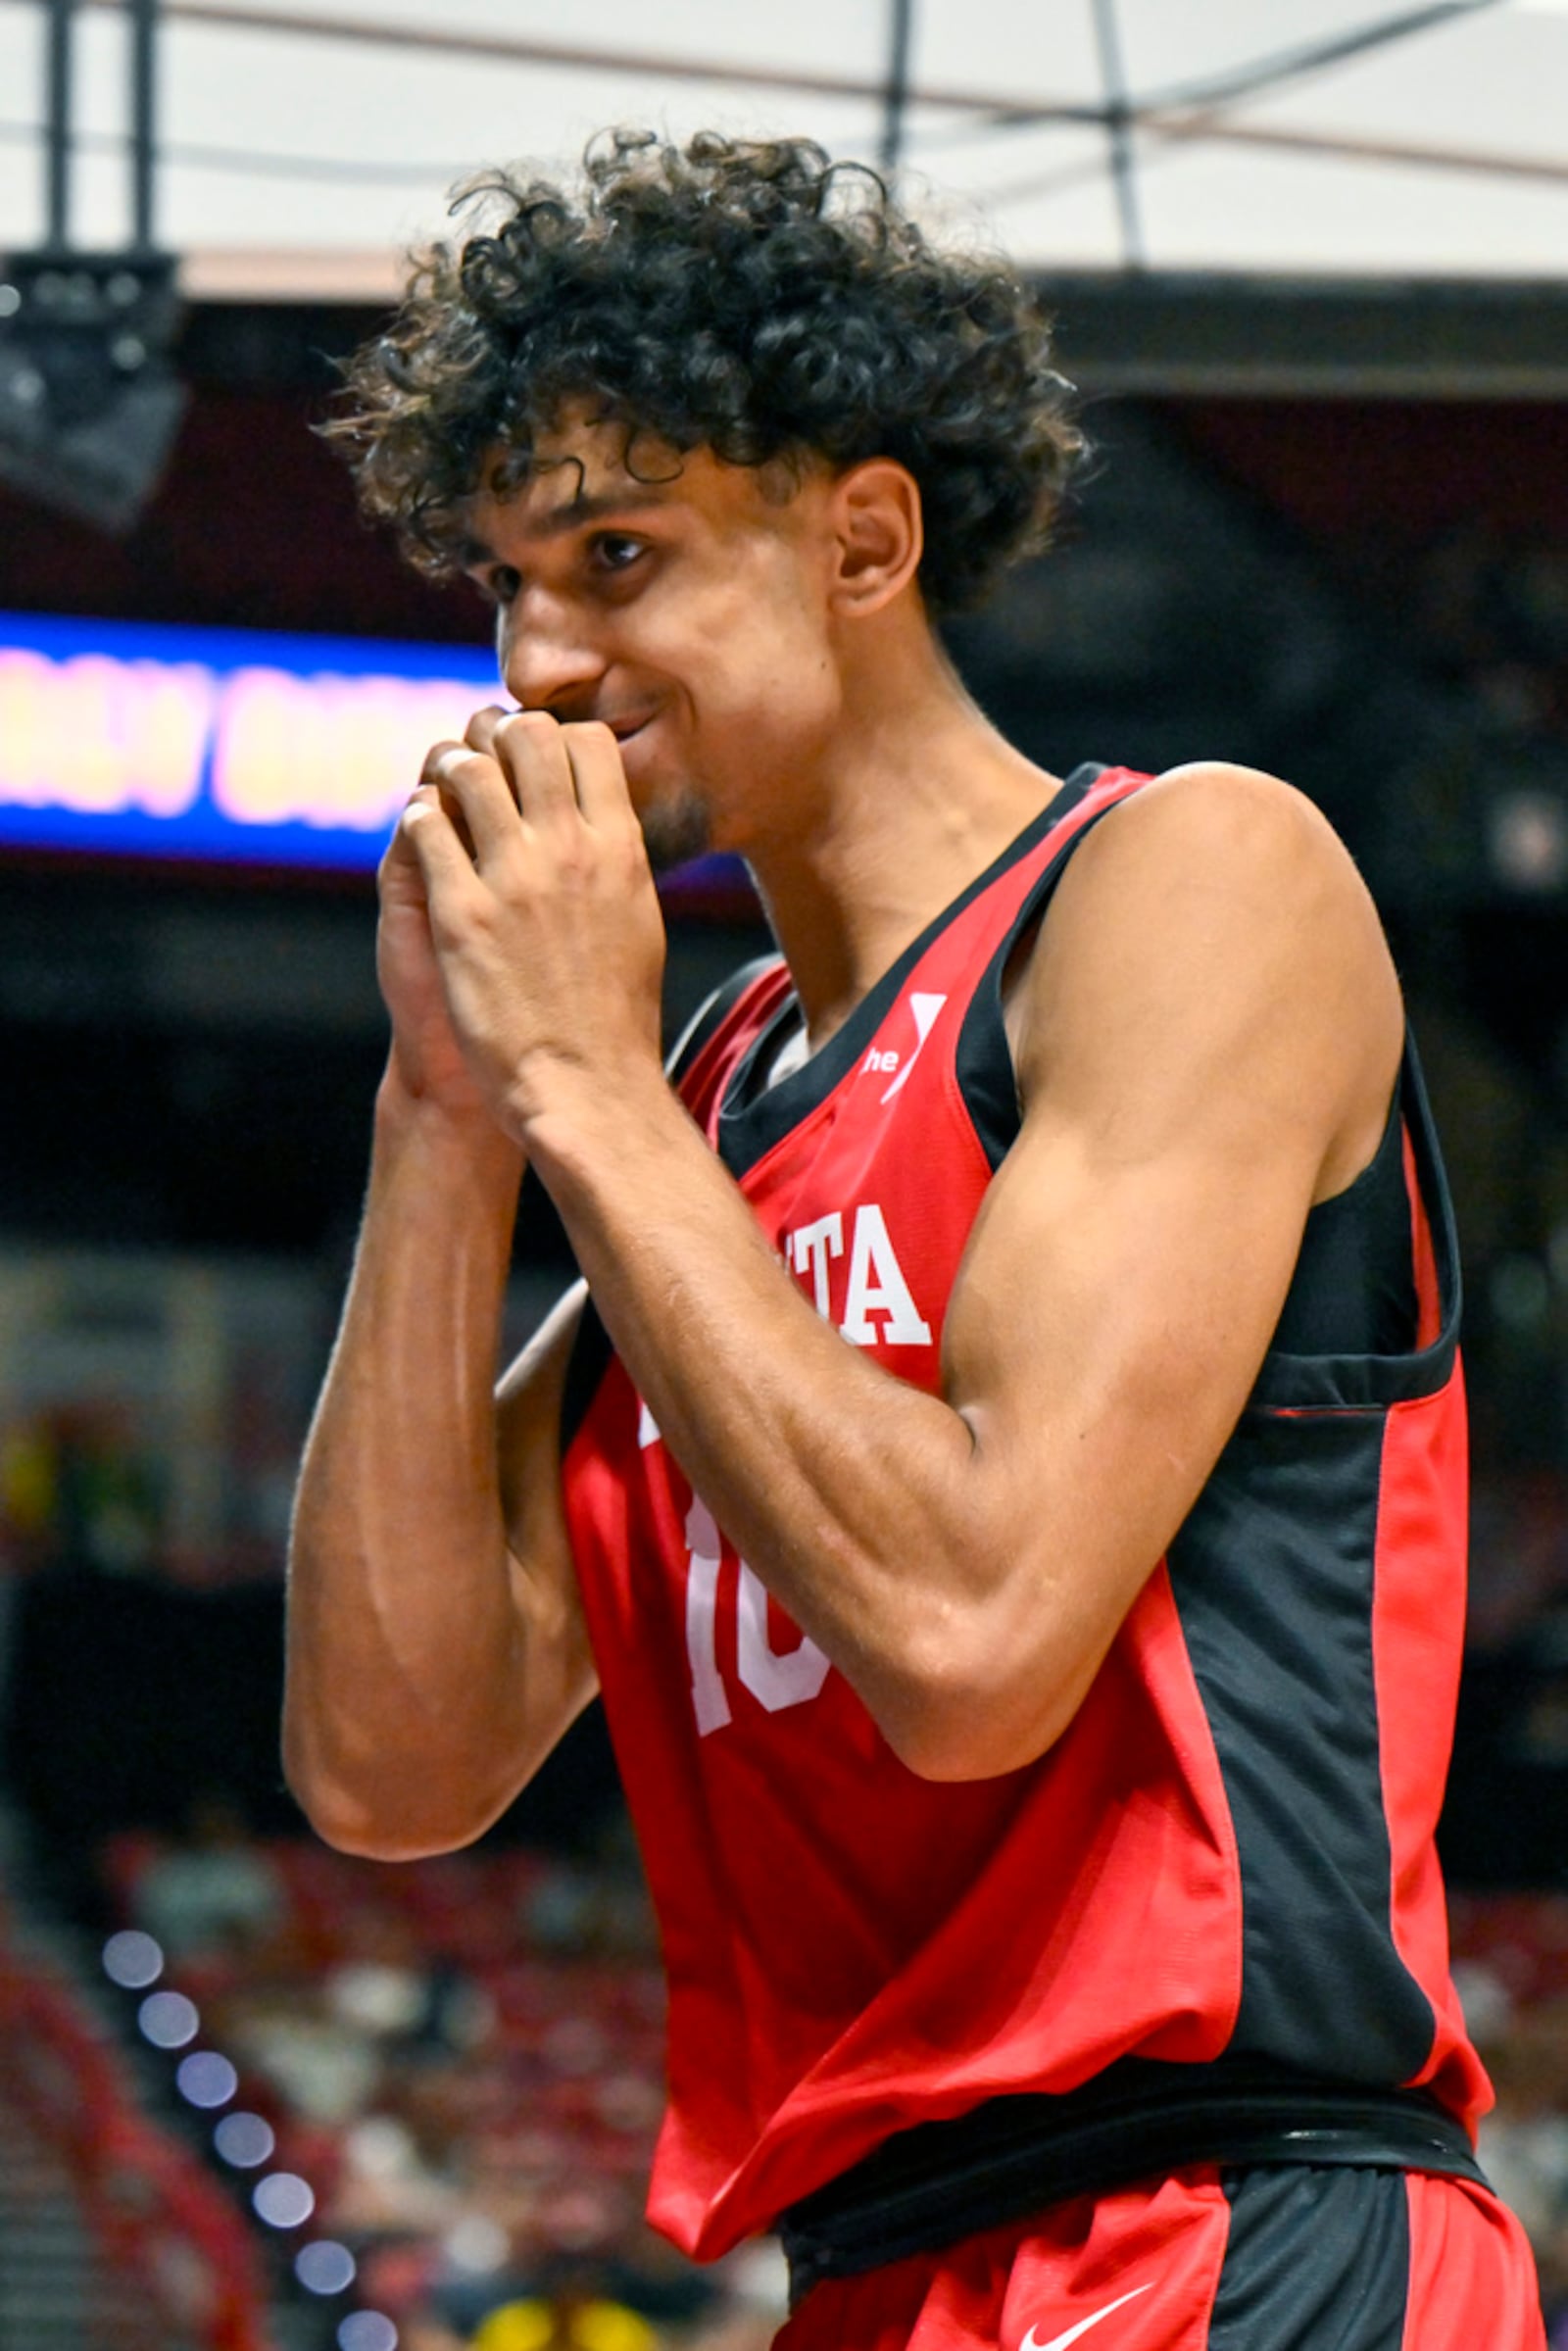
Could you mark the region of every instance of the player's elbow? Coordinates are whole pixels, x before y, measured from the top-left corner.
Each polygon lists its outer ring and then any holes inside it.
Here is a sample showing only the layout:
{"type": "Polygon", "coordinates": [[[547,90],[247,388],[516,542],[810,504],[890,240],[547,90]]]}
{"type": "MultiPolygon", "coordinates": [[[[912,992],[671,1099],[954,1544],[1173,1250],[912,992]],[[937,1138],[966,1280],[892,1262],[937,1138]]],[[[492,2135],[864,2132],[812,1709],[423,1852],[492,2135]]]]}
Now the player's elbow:
{"type": "Polygon", "coordinates": [[[1000,1726],[968,1712],[950,1717],[935,1710],[889,1733],[889,1741],[902,1764],[916,1777],[929,1783],[956,1784],[998,1778],[1033,1763],[1054,1744],[1065,1723],[1057,1725],[1048,1718],[1032,1718],[1016,1725],[1000,1726]]]}
{"type": "Polygon", "coordinates": [[[1082,1692],[1037,1662],[1009,1660],[984,1638],[977,1641],[951,1628],[933,1640],[919,1662],[908,1661],[898,1690],[881,1710],[880,1727],[898,1758],[916,1778],[937,1783],[960,1783],[999,1777],[1029,1765],[1054,1744],[1072,1717],[1082,1692]]]}
{"type": "Polygon", "coordinates": [[[446,1813],[437,1816],[426,1809],[390,1809],[381,1794],[371,1803],[357,1802],[341,1789],[303,1788],[290,1778],[290,1788],[315,1834],[334,1849],[354,1857],[392,1862],[422,1859],[456,1850],[473,1841],[489,1824],[489,1817],[470,1820],[446,1813]]]}
{"type": "Polygon", "coordinates": [[[506,1800],[485,1802],[474,1790],[454,1790],[443,1775],[425,1771],[406,1778],[383,1758],[373,1771],[357,1773],[351,1768],[333,1768],[298,1728],[285,1720],[282,1776],[314,1833],[334,1849],[356,1857],[386,1861],[422,1859],[469,1844],[490,1825],[506,1800]]]}

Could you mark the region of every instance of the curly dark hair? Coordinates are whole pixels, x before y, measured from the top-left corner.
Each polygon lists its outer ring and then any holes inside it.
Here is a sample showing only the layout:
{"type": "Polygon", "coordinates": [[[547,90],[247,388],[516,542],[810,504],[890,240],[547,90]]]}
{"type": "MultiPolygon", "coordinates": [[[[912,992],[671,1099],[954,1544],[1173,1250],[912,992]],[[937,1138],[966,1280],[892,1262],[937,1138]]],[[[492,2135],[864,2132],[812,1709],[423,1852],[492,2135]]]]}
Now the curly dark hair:
{"type": "Polygon", "coordinates": [[[904,463],[919,487],[927,525],[921,588],[934,612],[974,604],[1007,563],[1044,546],[1082,440],[1067,411],[1071,389],[1051,367],[1049,323],[1026,286],[1000,261],[936,251],[867,167],[835,164],[811,141],[745,142],[706,132],[679,149],[645,131],[620,128],[589,143],[580,191],[499,172],[469,183],[453,207],[488,210],[465,240],[417,255],[406,299],[387,330],[349,362],[342,412],[323,429],[348,450],[366,514],[392,522],[411,561],[439,577],[461,565],[466,505],[480,485],[505,495],[528,477],[537,440],[583,401],[596,418],[626,423],[628,468],[640,433],[681,452],[708,446],[721,461],[749,466],[817,456],[840,467],[879,455],[904,463]]]}

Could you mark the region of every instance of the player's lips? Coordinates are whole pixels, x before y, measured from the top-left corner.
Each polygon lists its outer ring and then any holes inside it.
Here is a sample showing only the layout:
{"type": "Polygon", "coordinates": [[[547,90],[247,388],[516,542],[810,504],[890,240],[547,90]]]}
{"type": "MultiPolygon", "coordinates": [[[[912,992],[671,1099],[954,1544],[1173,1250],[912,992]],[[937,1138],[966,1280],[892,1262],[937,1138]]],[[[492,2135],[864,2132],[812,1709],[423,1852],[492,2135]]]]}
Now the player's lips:
{"type": "Polygon", "coordinates": [[[619,745],[625,745],[643,732],[659,714],[656,710],[607,720],[619,745]]]}
{"type": "Polygon", "coordinates": [[[623,763],[629,776],[641,769],[645,754],[644,747],[655,748],[650,742],[662,711],[657,709],[639,713],[628,713],[625,717],[609,720],[623,763]]]}

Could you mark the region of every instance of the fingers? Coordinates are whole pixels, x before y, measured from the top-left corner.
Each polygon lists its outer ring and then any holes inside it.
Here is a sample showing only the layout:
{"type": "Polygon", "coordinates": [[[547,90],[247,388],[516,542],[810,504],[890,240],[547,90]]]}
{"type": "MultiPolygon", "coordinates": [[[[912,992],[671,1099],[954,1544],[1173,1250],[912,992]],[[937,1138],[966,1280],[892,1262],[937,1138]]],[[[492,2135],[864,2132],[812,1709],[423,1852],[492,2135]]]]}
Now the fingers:
{"type": "Polygon", "coordinates": [[[477,713],[467,732],[467,743],[497,765],[509,787],[514,804],[527,824],[544,830],[579,815],[571,764],[565,747],[565,731],[549,712],[486,710],[477,713]]]}
{"type": "Polygon", "coordinates": [[[618,824],[636,824],[617,739],[608,725],[592,722],[564,729],[564,740],[572,774],[576,800],[586,822],[606,831],[618,824]]]}
{"type": "Polygon", "coordinates": [[[431,792],[478,863],[491,858],[516,838],[517,807],[505,774],[494,759],[474,753],[466,745],[448,741],[435,744],[426,756],[416,800],[431,792]]]}
{"type": "Polygon", "coordinates": [[[525,822],[543,827],[578,814],[593,826],[631,818],[631,806],[617,744],[612,728],[600,722],[562,724],[546,711],[509,711],[493,705],[473,714],[465,737],[470,750],[495,760],[507,775],[525,822]]]}
{"type": "Polygon", "coordinates": [[[418,874],[418,883],[433,921],[438,904],[448,906],[478,887],[473,862],[436,787],[422,783],[405,807],[383,864],[381,877],[383,901],[400,856],[411,859],[418,874]]]}

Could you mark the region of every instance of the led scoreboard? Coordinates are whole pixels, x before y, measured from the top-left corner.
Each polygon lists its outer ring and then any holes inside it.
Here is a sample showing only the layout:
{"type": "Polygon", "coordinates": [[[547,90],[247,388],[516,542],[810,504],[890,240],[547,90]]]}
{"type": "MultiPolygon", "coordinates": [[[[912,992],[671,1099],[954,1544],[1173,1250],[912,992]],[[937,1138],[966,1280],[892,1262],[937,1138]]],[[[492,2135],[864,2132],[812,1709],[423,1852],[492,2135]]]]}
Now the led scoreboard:
{"type": "Polygon", "coordinates": [[[433,740],[461,735],[473,709],[502,697],[489,649],[0,614],[0,846],[299,866],[373,867],[433,740]]]}

